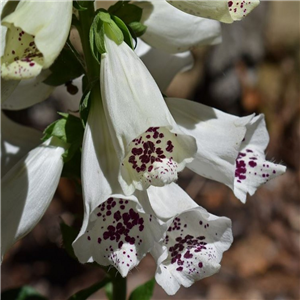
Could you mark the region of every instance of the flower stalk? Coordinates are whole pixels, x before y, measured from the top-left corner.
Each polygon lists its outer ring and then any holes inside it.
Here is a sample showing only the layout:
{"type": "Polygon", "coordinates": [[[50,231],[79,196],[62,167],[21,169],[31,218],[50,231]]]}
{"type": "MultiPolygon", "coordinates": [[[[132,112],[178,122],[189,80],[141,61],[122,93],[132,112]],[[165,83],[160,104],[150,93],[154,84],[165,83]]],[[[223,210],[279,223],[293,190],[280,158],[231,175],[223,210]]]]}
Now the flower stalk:
{"type": "Polygon", "coordinates": [[[90,46],[89,37],[89,33],[94,17],[94,1],[81,1],[81,5],[87,9],[85,10],[78,11],[79,15],[79,25],[78,29],[84,54],[86,66],[87,76],[90,83],[94,81],[99,77],[99,65],[92,54],[90,46]]]}

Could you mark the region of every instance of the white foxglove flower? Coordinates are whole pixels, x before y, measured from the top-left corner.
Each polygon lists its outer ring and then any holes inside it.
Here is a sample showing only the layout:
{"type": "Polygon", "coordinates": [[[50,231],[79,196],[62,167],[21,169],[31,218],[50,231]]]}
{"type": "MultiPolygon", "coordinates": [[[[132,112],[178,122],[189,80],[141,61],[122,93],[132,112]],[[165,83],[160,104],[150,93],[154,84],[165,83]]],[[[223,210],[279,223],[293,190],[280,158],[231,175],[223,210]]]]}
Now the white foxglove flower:
{"type": "Polygon", "coordinates": [[[167,221],[168,227],[167,233],[164,240],[155,244],[151,252],[157,263],[157,268],[155,278],[158,284],[170,295],[176,294],[181,285],[188,287],[198,280],[210,276],[219,271],[221,258],[224,251],[228,250],[233,240],[231,229],[231,222],[228,218],[215,216],[209,213],[204,209],[196,204],[180,187],[173,183],[162,188],[151,187],[147,190],[150,202],[156,216],[167,221]]]}
{"type": "Polygon", "coordinates": [[[218,1],[210,0],[206,1],[198,0],[190,1],[192,0],[178,1],[168,0],[169,3],[180,10],[189,14],[201,17],[206,18],[217,20],[226,23],[230,23],[243,19],[247,15],[259,4],[259,0],[253,0],[249,1],[243,0],[228,0],[218,1]]]}
{"type": "MultiPolygon", "coordinates": [[[[21,80],[18,84],[10,95],[2,97],[2,103],[1,105],[2,109],[13,110],[20,110],[26,108],[43,101],[47,99],[54,90],[56,88],[42,82],[49,76],[50,72],[49,70],[44,70],[37,76],[33,78],[21,80]]],[[[10,83],[17,82],[19,81],[11,80],[7,81],[3,80],[5,82],[10,83]]]]}
{"type": "Polygon", "coordinates": [[[284,173],[286,169],[284,166],[266,161],[264,152],[269,141],[269,137],[266,128],[263,115],[254,117],[254,115],[242,118],[227,114],[215,109],[188,100],[180,99],[170,98],[166,100],[169,108],[180,129],[187,134],[194,136],[197,141],[198,150],[195,156],[195,160],[186,166],[195,172],[203,176],[223,183],[229,187],[234,191],[235,196],[243,202],[245,202],[247,193],[253,195],[256,190],[260,185],[273,178],[284,173]]]}
{"type": "Polygon", "coordinates": [[[3,255],[14,243],[32,230],[42,217],[49,205],[56,190],[60,177],[63,166],[63,162],[62,155],[67,147],[66,144],[59,139],[53,137],[32,150],[14,165],[1,179],[2,189],[1,194],[2,198],[1,213],[1,255],[3,255]]]}
{"type": "Polygon", "coordinates": [[[245,136],[241,142],[238,155],[235,164],[235,177],[233,189],[235,196],[245,203],[246,201],[246,193],[253,195],[259,186],[278,176],[283,174],[286,170],[285,166],[271,162],[266,160],[265,155],[265,151],[269,142],[269,137],[264,119],[264,115],[258,115],[249,122],[245,136]]]}
{"type": "Polygon", "coordinates": [[[137,54],[143,62],[151,74],[161,91],[165,92],[171,82],[177,73],[189,70],[193,67],[194,61],[193,57],[190,51],[174,54],[167,53],[161,50],[151,47],[140,39],[138,39],[137,46],[135,50],[137,54]]]}
{"type": "Polygon", "coordinates": [[[219,22],[212,20],[200,18],[184,13],[168,4],[166,1],[144,1],[142,2],[135,2],[135,4],[143,9],[141,23],[147,26],[146,32],[141,37],[144,41],[153,47],[171,53],[183,52],[202,45],[213,45],[221,42],[221,28],[219,22]]]}
{"type": "Polygon", "coordinates": [[[37,146],[41,143],[42,133],[32,128],[21,125],[16,123],[11,120],[1,111],[1,177],[3,177],[17,162],[31,150],[37,146]]]}
{"type": "MultiPolygon", "coordinates": [[[[80,262],[83,263],[95,261],[104,266],[113,265],[117,268],[123,277],[127,276],[128,272],[137,265],[140,261],[153,246],[154,241],[158,242],[162,238],[165,231],[165,227],[160,225],[156,219],[149,214],[145,212],[138,202],[138,198],[134,195],[127,197],[120,194],[121,190],[120,186],[117,180],[119,169],[118,159],[110,138],[108,128],[99,95],[92,95],[92,100],[90,112],[86,126],[83,145],[82,164],[82,178],[85,214],[82,227],[80,232],[73,244],[74,251],[80,262]]],[[[139,192],[139,198],[147,196],[146,192],[139,192]]]]}
{"type": "Polygon", "coordinates": [[[182,134],[171,115],[157,86],[147,69],[134,52],[124,41],[119,46],[105,35],[105,44],[107,53],[102,54],[101,65],[101,92],[104,109],[110,132],[120,165],[118,179],[126,196],[133,193],[135,189],[143,190],[151,185],[160,186],[173,182],[177,179],[177,173],[183,169],[187,163],[191,162],[196,151],[195,141],[192,137],[182,134]]]}
{"type": "Polygon", "coordinates": [[[68,37],[71,25],[72,11],[72,1],[55,2],[50,0],[39,2],[30,0],[25,2],[24,0],[19,3],[14,11],[3,19],[1,24],[7,27],[6,40],[5,49],[1,61],[2,78],[18,80],[35,77],[44,69],[49,68],[61,51],[68,37]]]}

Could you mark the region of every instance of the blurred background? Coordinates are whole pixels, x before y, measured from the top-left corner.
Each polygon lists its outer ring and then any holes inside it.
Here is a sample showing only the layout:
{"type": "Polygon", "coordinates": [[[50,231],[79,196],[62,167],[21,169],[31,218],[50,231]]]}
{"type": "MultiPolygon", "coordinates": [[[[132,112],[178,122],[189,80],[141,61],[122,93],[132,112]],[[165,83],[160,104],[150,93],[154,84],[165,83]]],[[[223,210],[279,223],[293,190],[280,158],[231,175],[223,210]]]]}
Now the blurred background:
{"type": "MultiPolygon", "coordinates": [[[[191,99],[240,116],[254,113],[264,113],[270,135],[270,142],[267,152],[267,158],[288,166],[286,174],[269,182],[260,188],[244,205],[237,200],[229,188],[220,184],[203,178],[187,170],[181,173],[179,183],[195,201],[213,214],[229,217],[233,223],[234,243],[224,256],[220,273],[196,283],[189,289],[181,288],[175,296],[169,297],[157,284],[154,291],[153,299],[236,300],[279,300],[300,299],[300,256],[300,195],[299,148],[300,126],[299,69],[300,65],[299,36],[299,2],[277,1],[264,1],[243,21],[228,25],[222,25],[223,43],[217,46],[203,48],[194,51],[195,65],[192,70],[177,75],[167,90],[167,95],[191,99]]],[[[70,258],[62,247],[62,241],[59,225],[61,218],[68,224],[79,228],[83,209],[81,196],[76,191],[74,181],[63,178],[48,210],[40,222],[30,234],[16,244],[7,254],[2,265],[2,290],[25,285],[30,285],[49,298],[55,300],[67,299],[70,295],[99,281],[105,276],[101,269],[82,265],[70,258]]],[[[63,110],[63,104],[52,96],[48,100],[29,109],[16,112],[6,112],[7,115],[21,123],[42,129],[57,118],[56,111],[63,110]]],[[[152,258],[148,255],[138,267],[128,275],[128,292],[153,277],[156,267],[152,258]]],[[[88,299],[105,299],[104,291],[100,291],[88,299]]]]}

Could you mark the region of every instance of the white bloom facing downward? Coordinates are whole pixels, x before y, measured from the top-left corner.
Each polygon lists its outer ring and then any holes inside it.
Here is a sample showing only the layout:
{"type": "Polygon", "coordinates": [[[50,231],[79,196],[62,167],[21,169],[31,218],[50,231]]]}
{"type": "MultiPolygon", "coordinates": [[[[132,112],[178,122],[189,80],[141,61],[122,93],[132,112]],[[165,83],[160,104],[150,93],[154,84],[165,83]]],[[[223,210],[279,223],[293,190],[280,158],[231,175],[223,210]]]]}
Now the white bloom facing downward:
{"type": "Polygon", "coordinates": [[[48,207],[51,201],[59,181],[63,165],[62,154],[64,153],[66,145],[59,139],[53,137],[36,148],[32,150],[8,171],[1,180],[2,188],[1,225],[2,229],[1,242],[1,256],[19,239],[26,235],[36,225],[43,215],[48,207]]]}
{"type": "Polygon", "coordinates": [[[169,111],[161,94],[155,82],[144,65],[132,49],[130,49],[124,41],[119,46],[105,35],[105,44],[107,53],[102,54],[101,67],[101,93],[105,112],[110,132],[120,164],[120,170],[118,178],[125,195],[132,194],[135,189],[143,190],[151,185],[160,186],[173,182],[177,179],[177,173],[183,169],[186,163],[191,162],[196,151],[195,139],[181,133],[169,111]]]}
{"type": "Polygon", "coordinates": [[[156,215],[165,220],[167,220],[168,228],[165,238],[162,242],[156,243],[151,253],[156,261],[157,267],[155,278],[158,284],[170,295],[175,294],[181,285],[188,287],[198,280],[210,276],[219,271],[221,258],[224,251],[228,250],[233,240],[231,229],[231,222],[228,218],[215,216],[209,213],[204,209],[196,204],[180,187],[174,184],[160,188],[150,187],[148,192],[151,205],[156,215]]]}
{"type": "Polygon", "coordinates": [[[224,0],[220,1],[208,0],[210,1],[196,0],[174,1],[168,0],[169,3],[179,9],[189,14],[205,18],[214,19],[226,23],[230,23],[243,19],[247,15],[259,4],[259,0],[253,0],[249,1],[243,0],[224,0]]]}
{"type": "Polygon", "coordinates": [[[42,2],[30,1],[20,1],[14,12],[5,17],[2,21],[2,25],[7,27],[5,51],[3,53],[1,65],[2,77],[6,79],[16,79],[16,80],[35,77],[40,73],[42,69],[48,68],[52,64],[59,54],[63,47],[68,37],[71,24],[72,12],[72,1],[68,1],[56,2],[50,0],[42,2]]]}
{"type": "Polygon", "coordinates": [[[198,150],[195,156],[195,160],[187,166],[192,170],[203,176],[223,183],[230,187],[234,192],[236,197],[245,203],[247,193],[253,195],[256,189],[262,184],[274,177],[283,174],[286,169],[284,166],[265,161],[265,156],[264,152],[268,143],[269,139],[265,124],[263,114],[254,118],[254,115],[241,118],[224,113],[220,111],[189,100],[168,98],[167,101],[168,106],[173,116],[181,130],[187,134],[194,136],[197,141],[198,150]]]}
{"type": "Polygon", "coordinates": [[[163,0],[159,1],[155,0],[156,1],[135,2],[135,4],[143,9],[143,12],[141,22],[147,26],[146,32],[140,38],[153,47],[169,53],[174,53],[183,52],[199,46],[208,45],[213,45],[221,42],[221,27],[219,22],[189,15],[173,7],[163,0]]]}

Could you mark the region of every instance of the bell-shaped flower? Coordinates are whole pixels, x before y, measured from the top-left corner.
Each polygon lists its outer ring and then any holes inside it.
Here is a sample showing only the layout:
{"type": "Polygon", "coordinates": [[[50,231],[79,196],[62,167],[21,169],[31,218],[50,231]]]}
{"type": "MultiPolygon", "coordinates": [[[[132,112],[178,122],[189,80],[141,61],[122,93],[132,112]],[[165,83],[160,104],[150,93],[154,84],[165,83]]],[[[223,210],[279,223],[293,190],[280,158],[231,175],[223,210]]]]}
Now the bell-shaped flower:
{"type": "Polygon", "coordinates": [[[127,276],[128,272],[137,265],[140,261],[152,248],[154,242],[158,242],[162,239],[165,232],[165,226],[160,224],[151,214],[145,212],[139,203],[138,198],[148,197],[145,191],[127,197],[117,192],[121,192],[121,188],[117,180],[119,169],[118,159],[112,143],[102,105],[99,95],[92,95],[91,107],[85,131],[82,153],[82,181],[85,211],[83,224],[80,232],[73,244],[74,251],[80,262],[83,263],[95,261],[101,265],[105,266],[112,265],[116,267],[123,277],[127,276]]]}
{"type": "Polygon", "coordinates": [[[137,46],[135,51],[147,68],[162,92],[166,92],[165,91],[177,73],[190,70],[193,67],[194,61],[193,57],[190,51],[188,51],[181,53],[171,54],[158,49],[152,47],[147,44],[140,39],[138,39],[137,46]]]}
{"type": "Polygon", "coordinates": [[[181,285],[188,287],[198,280],[210,276],[219,271],[221,258],[224,251],[228,250],[233,240],[231,229],[231,221],[227,218],[214,216],[198,205],[178,186],[174,183],[162,188],[151,187],[147,190],[149,197],[150,203],[156,216],[167,223],[168,227],[166,235],[163,241],[156,243],[151,253],[157,263],[157,267],[155,278],[158,284],[170,295],[175,294],[181,285]]]}
{"type": "Polygon", "coordinates": [[[196,144],[194,138],[184,134],[180,131],[168,109],[158,87],[147,69],[132,49],[124,41],[119,45],[105,35],[105,41],[106,53],[102,54],[101,63],[101,92],[104,109],[110,132],[120,165],[118,179],[125,195],[131,195],[135,189],[143,190],[151,185],[160,186],[171,183],[177,179],[177,173],[183,169],[187,163],[191,162],[196,151],[196,144]]]}
{"type": "Polygon", "coordinates": [[[216,109],[194,102],[182,99],[168,98],[166,100],[169,108],[180,129],[187,134],[194,136],[197,142],[198,151],[195,156],[195,160],[186,166],[200,175],[223,183],[229,187],[234,191],[235,196],[243,202],[245,202],[247,193],[253,195],[257,188],[262,184],[275,177],[284,173],[286,169],[284,166],[266,161],[264,152],[269,142],[269,138],[263,115],[245,117],[241,118],[224,113],[216,109]]]}
{"type": "Polygon", "coordinates": [[[32,150],[15,164],[10,170],[5,173],[1,180],[2,189],[1,194],[2,198],[1,215],[1,256],[18,240],[30,232],[43,216],[51,201],[57,187],[60,177],[63,165],[62,155],[67,147],[66,143],[55,137],[53,137],[32,150]]]}
{"type": "Polygon", "coordinates": [[[213,45],[221,42],[221,28],[219,22],[189,15],[171,6],[165,1],[145,1],[141,2],[135,2],[135,4],[143,9],[141,23],[147,26],[146,32],[141,37],[144,41],[153,47],[170,53],[177,53],[186,51],[199,46],[208,45],[213,45]]]}
{"type": "Polygon", "coordinates": [[[259,4],[260,0],[253,0],[249,1],[243,0],[239,0],[209,1],[198,0],[190,1],[191,0],[178,1],[168,0],[168,4],[169,3],[180,10],[186,13],[196,16],[217,20],[226,23],[230,23],[243,19],[247,15],[259,4]]]}
{"type": "Polygon", "coordinates": [[[3,177],[17,162],[31,150],[36,147],[41,143],[42,133],[32,128],[21,125],[16,123],[11,120],[1,111],[1,177],[3,177]]]}
{"type": "Polygon", "coordinates": [[[41,2],[33,1],[26,1],[22,0],[18,4],[13,12],[2,19],[2,25],[7,26],[5,49],[1,61],[1,66],[2,78],[18,80],[35,77],[44,69],[49,68],[61,51],[68,37],[70,29],[72,16],[72,1],[54,2],[50,0],[41,2]]]}

